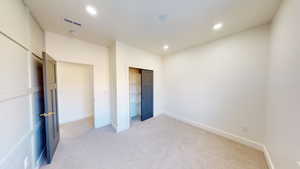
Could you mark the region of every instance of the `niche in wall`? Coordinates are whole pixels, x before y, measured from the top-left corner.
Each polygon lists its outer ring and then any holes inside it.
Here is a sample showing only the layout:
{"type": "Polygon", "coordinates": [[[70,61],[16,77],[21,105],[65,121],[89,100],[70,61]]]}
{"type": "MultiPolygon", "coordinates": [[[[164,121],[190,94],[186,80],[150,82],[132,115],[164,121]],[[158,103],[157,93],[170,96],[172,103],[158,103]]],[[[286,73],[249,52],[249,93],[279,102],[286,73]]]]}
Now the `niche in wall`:
{"type": "Polygon", "coordinates": [[[133,68],[129,68],[129,115],[130,119],[143,121],[152,118],[154,113],[153,110],[153,71],[151,70],[133,68]]]}
{"type": "Polygon", "coordinates": [[[60,124],[63,124],[80,120],[87,118],[93,118],[94,113],[93,88],[93,66],[91,65],[73,63],[65,62],[58,62],[57,67],[58,89],[58,98],[59,118],[60,124]]]}

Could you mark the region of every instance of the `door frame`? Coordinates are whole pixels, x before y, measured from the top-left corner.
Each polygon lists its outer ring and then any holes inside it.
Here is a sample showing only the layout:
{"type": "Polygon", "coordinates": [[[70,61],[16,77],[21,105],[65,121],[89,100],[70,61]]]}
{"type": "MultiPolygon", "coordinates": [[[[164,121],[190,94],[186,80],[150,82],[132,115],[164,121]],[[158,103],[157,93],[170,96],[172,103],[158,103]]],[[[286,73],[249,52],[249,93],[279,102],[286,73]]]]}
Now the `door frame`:
{"type": "MultiPolygon", "coordinates": [[[[91,104],[92,109],[91,111],[93,118],[93,128],[97,128],[95,126],[96,117],[95,108],[95,92],[94,73],[95,70],[94,65],[90,64],[80,63],[67,61],[63,61],[57,60],[57,64],[56,71],[58,80],[57,84],[58,98],[58,100],[62,100],[62,96],[59,94],[61,90],[61,84],[62,84],[59,80],[62,77],[60,72],[62,67],[62,64],[69,64],[73,65],[82,66],[88,67],[89,71],[89,75],[91,92],[91,104]]],[[[58,109],[62,110],[61,109],[61,103],[58,102],[58,109]]]]}
{"type": "MultiPolygon", "coordinates": [[[[127,82],[128,86],[129,84],[129,72],[130,68],[137,69],[139,69],[141,73],[141,70],[145,70],[152,71],[153,73],[153,117],[155,117],[155,113],[154,109],[155,105],[155,89],[154,91],[155,87],[155,80],[154,75],[155,77],[154,72],[155,72],[154,69],[149,69],[133,66],[128,66],[127,72],[128,74],[127,79],[128,77],[127,82]]],[[[131,123],[130,110],[130,102],[129,100],[130,96],[129,85],[128,88],[128,112],[129,128],[131,123]]],[[[141,84],[142,86],[142,83],[141,84]]]]}
{"type": "MultiPolygon", "coordinates": [[[[141,70],[141,121],[144,121],[154,117],[154,71],[152,70],[141,69],[140,72],[141,70]],[[152,84],[151,89],[152,87],[151,95],[151,99],[148,98],[145,100],[150,101],[151,101],[151,105],[153,106],[150,106],[152,110],[151,109],[150,113],[148,112],[144,112],[143,114],[143,106],[146,110],[148,106],[149,109],[149,102],[146,103],[148,104],[144,104],[143,102],[144,98],[143,100],[145,93],[144,95],[144,91],[146,93],[147,90],[143,91],[143,86],[145,86],[143,82],[144,82],[143,77],[144,72],[145,74],[150,73],[151,73],[152,77],[151,76],[152,80],[152,84]]],[[[147,87],[148,89],[150,88],[148,87],[147,87]]]]}
{"type": "Polygon", "coordinates": [[[57,90],[57,62],[45,52],[43,52],[43,80],[44,100],[44,113],[39,116],[43,116],[45,121],[45,127],[44,131],[45,135],[46,151],[46,161],[49,165],[51,163],[56,150],[60,139],[59,124],[59,119],[58,115],[59,111],[58,109],[57,90]],[[49,98],[47,97],[48,93],[48,89],[50,88],[48,83],[48,68],[46,63],[49,62],[47,61],[54,62],[55,66],[53,70],[55,71],[55,98],[55,112],[51,109],[49,112],[49,104],[48,106],[49,98]],[[55,121],[57,132],[56,134],[59,134],[55,137],[56,139],[51,141],[47,138],[47,134],[49,139],[49,133],[51,133],[49,128],[50,124],[49,118],[54,118],[56,119],[51,121],[53,122],[55,121]],[[51,146],[52,145],[54,140],[55,145],[51,146]]]}

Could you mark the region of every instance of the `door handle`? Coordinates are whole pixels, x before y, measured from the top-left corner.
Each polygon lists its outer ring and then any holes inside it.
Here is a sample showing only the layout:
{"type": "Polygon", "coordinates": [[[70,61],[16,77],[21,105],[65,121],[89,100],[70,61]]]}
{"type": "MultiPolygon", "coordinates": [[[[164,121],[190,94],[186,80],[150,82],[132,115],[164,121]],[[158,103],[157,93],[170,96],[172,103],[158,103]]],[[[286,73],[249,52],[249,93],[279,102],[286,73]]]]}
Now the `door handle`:
{"type": "Polygon", "coordinates": [[[56,114],[55,112],[50,112],[46,113],[40,114],[41,117],[46,117],[56,114]]]}

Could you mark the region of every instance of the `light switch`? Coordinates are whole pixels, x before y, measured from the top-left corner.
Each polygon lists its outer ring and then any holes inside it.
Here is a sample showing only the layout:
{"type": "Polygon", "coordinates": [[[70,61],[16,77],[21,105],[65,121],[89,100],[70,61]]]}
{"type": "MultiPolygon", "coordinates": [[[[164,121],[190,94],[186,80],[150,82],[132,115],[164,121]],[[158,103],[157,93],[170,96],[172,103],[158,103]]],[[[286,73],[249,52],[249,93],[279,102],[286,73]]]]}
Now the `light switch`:
{"type": "Polygon", "coordinates": [[[297,163],[300,168],[300,161],[297,162],[297,163]]]}

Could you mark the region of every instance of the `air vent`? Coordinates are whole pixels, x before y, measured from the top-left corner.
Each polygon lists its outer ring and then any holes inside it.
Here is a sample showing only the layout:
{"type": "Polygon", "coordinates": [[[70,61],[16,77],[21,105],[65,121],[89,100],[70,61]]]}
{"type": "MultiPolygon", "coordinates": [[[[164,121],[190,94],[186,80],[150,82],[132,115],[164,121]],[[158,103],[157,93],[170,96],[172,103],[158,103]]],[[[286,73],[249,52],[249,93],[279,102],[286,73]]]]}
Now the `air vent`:
{"type": "Polygon", "coordinates": [[[70,20],[71,19],[64,18],[64,21],[71,24],[78,26],[82,27],[81,26],[83,25],[78,22],[70,20]]]}

